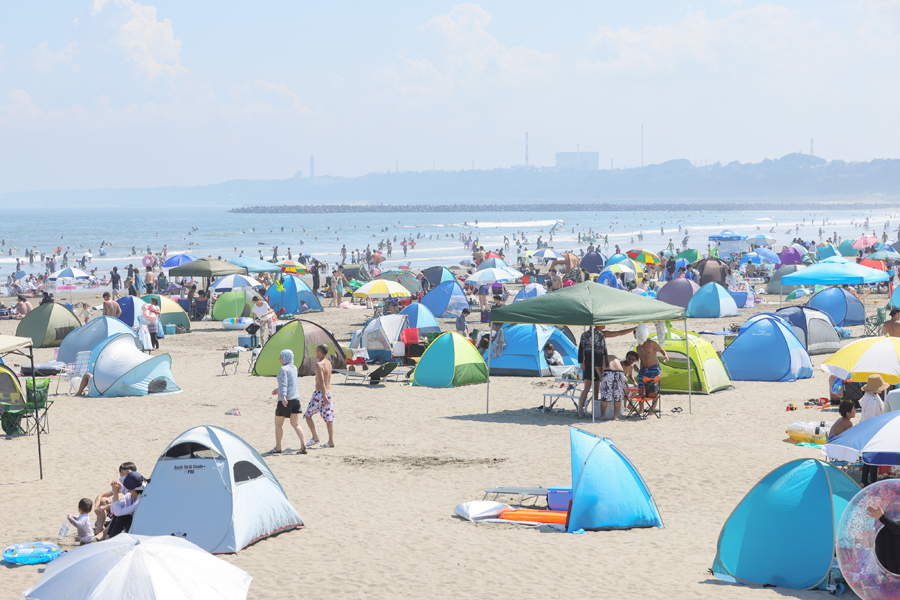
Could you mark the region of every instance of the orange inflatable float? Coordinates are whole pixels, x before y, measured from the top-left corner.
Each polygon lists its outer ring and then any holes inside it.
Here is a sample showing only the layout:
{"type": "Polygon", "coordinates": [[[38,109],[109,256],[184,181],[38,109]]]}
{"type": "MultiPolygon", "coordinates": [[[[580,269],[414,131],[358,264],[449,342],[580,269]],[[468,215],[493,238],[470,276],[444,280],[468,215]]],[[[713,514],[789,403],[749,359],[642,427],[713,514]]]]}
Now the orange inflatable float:
{"type": "Polygon", "coordinates": [[[566,525],[567,511],[562,511],[541,510],[529,509],[510,509],[500,514],[499,518],[503,520],[522,522],[531,522],[566,525]]]}

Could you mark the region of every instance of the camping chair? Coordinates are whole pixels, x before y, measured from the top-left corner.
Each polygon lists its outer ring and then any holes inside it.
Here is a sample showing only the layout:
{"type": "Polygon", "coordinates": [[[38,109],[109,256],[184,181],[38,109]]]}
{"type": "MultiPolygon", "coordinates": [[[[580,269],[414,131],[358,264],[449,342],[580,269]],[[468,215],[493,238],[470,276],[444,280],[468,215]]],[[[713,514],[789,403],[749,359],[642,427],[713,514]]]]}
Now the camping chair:
{"type": "Polygon", "coordinates": [[[639,387],[625,387],[625,400],[628,411],[626,418],[636,414],[642,419],[646,418],[650,414],[655,414],[656,418],[661,418],[661,401],[659,390],[661,375],[653,378],[643,377],[644,389],[644,393],[641,392],[639,387]]]}
{"type": "Polygon", "coordinates": [[[875,315],[872,316],[865,319],[865,324],[864,337],[874,337],[881,336],[886,318],[887,307],[882,308],[878,308],[875,315]]]}
{"type": "Polygon", "coordinates": [[[4,402],[0,404],[0,426],[5,434],[9,436],[16,435],[22,435],[26,433],[21,424],[21,421],[25,411],[25,404],[12,404],[4,402]]]}
{"type": "Polygon", "coordinates": [[[209,305],[209,299],[203,300],[194,299],[192,315],[192,320],[199,321],[207,314],[209,305]]]}
{"type": "Polygon", "coordinates": [[[351,379],[358,381],[360,383],[374,385],[381,382],[383,380],[387,381],[388,377],[400,365],[395,362],[388,362],[375,369],[370,370],[366,372],[353,371],[342,369],[334,371],[345,376],[344,385],[351,379]]]}
{"type": "Polygon", "coordinates": [[[64,379],[69,383],[70,389],[67,393],[74,393],[78,390],[81,381],[89,369],[90,363],[91,351],[81,351],[76,354],[76,362],[67,364],[67,371],[65,375],[61,375],[57,377],[57,385],[55,393],[57,396],[60,381],[64,379]]]}
{"type": "Polygon", "coordinates": [[[248,360],[249,362],[248,372],[251,373],[253,372],[255,365],[262,348],[260,347],[255,347],[250,350],[250,356],[248,360]]]}
{"type": "Polygon", "coordinates": [[[240,358],[240,352],[234,351],[228,351],[224,353],[224,358],[222,363],[223,371],[223,375],[228,375],[227,368],[230,365],[234,365],[234,374],[236,374],[239,368],[240,358]]]}
{"type": "Polygon", "coordinates": [[[49,433],[49,417],[48,412],[54,401],[48,399],[49,391],[49,378],[42,378],[34,380],[29,377],[26,381],[26,390],[27,398],[24,409],[23,418],[26,422],[25,430],[27,435],[37,432],[39,427],[41,433],[49,433]],[[32,385],[33,380],[36,386],[36,390],[32,385]]]}

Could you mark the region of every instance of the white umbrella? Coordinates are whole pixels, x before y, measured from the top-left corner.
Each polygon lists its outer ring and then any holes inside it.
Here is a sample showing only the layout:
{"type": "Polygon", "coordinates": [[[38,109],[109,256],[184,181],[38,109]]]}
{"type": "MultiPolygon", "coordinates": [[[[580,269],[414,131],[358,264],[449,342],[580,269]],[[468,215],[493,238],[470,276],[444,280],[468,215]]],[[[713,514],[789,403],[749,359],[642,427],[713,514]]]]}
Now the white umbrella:
{"type": "Polygon", "coordinates": [[[202,600],[213,599],[232,600],[245,599],[252,579],[248,573],[216,557],[185,539],[172,536],[146,536],[123,533],[111,539],[75,548],[51,562],[37,584],[23,593],[27,598],[37,600],[65,598],[69,600],[120,600],[126,598],[133,600],[202,600]]]}
{"type": "MultiPolygon", "coordinates": [[[[52,274],[47,279],[51,281],[56,281],[59,279],[70,279],[74,280],[79,279],[88,279],[90,278],[89,274],[79,269],[70,267],[58,271],[52,274]]],[[[70,303],[72,299],[72,293],[70,289],[70,303]]]]}
{"type": "Polygon", "coordinates": [[[263,284],[253,278],[240,274],[234,274],[220,278],[210,285],[210,290],[219,293],[223,293],[228,291],[241,290],[249,290],[263,287],[263,284]]]}
{"type": "Polygon", "coordinates": [[[533,257],[542,259],[546,261],[559,260],[563,258],[562,254],[558,253],[553,250],[549,248],[544,248],[539,250],[533,254],[533,257]]]}
{"type": "Polygon", "coordinates": [[[492,283],[506,281],[513,281],[522,277],[522,274],[510,268],[487,268],[473,273],[466,281],[466,283],[475,284],[492,283]]]}

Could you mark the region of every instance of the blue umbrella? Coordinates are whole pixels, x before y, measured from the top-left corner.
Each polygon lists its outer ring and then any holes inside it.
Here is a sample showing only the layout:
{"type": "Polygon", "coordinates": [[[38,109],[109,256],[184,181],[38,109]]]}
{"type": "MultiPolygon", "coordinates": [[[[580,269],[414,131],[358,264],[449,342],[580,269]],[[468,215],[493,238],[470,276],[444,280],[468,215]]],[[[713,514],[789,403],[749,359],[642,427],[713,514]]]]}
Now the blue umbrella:
{"type": "Polygon", "coordinates": [[[747,263],[752,263],[756,265],[762,264],[763,258],[757,253],[753,252],[744,255],[739,262],[739,265],[743,265],[747,263]]]}
{"type": "Polygon", "coordinates": [[[767,248],[758,248],[754,251],[761,257],[769,261],[774,264],[780,263],[780,259],[778,255],[773,251],[767,248]]]}
{"type": "Polygon", "coordinates": [[[192,255],[186,254],[178,254],[168,258],[163,264],[162,267],[166,269],[169,269],[177,267],[187,263],[192,262],[198,259],[198,257],[192,255]]]}
{"type": "Polygon", "coordinates": [[[466,279],[466,283],[473,284],[494,283],[496,282],[511,281],[521,278],[522,274],[508,267],[506,268],[490,268],[477,271],[466,279]]]}
{"type": "Polygon", "coordinates": [[[261,283],[254,279],[242,274],[233,274],[221,278],[211,284],[209,289],[217,293],[222,293],[237,290],[250,290],[263,287],[261,283]]]}
{"type": "Polygon", "coordinates": [[[833,459],[854,462],[861,458],[865,464],[888,466],[900,466],[900,411],[892,411],[869,419],[854,426],[839,435],[825,445],[825,454],[833,459]]]}
{"type": "Polygon", "coordinates": [[[246,268],[249,273],[276,272],[281,272],[281,268],[279,265],[261,260],[253,257],[240,257],[227,261],[231,264],[246,268]]]}
{"type": "Polygon", "coordinates": [[[63,269],[52,274],[48,277],[49,280],[54,281],[58,279],[89,279],[90,276],[85,272],[79,269],[70,267],[63,269]]]}
{"type": "Polygon", "coordinates": [[[543,248],[539,250],[532,255],[533,257],[542,259],[546,261],[559,260],[563,258],[562,255],[549,248],[543,248]]]}

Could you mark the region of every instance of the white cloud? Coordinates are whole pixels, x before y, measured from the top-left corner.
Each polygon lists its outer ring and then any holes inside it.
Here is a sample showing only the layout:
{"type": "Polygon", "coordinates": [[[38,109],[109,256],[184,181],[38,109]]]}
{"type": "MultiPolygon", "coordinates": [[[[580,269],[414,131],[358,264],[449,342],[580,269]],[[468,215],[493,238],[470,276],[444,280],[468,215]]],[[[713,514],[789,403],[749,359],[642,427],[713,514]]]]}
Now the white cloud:
{"type": "Polygon", "coordinates": [[[156,7],[139,3],[132,0],[95,0],[92,15],[98,15],[103,11],[106,5],[111,3],[120,9],[117,15],[121,21],[116,39],[117,43],[125,52],[127,60],[133,62],[138,73],[151,80],[161,76],[173,77],[188,73],[188,69],[181,64],[181,41],[176,38],[170,19],[158,20],[156,7]]]}
{"type": "Polygon", "coordinates": [[[20,89],[12,89],[7,94],[10,103],[6,105],[0,104],[0,118],[5,117],[12,117],[12,119],[29,119],[38,117],[43,115],[43,111],[36,106],[27,92],[20,89]]]}
{"type": "Polygon", "coordinates": [[[73,18],[73,24],[74,26],[78,26],[80,20],[77,16],[74,20],[73,18]]]}
{"type": "Polygon", "coordinates": [[[75,71],[80,71],[80,66],[74,61],[78,54],[78,45],[75,40],[66,46],[62,51],[55,53],[50,50],[47,42],[40,43],[32,52],[31,59],[36,70],[42,73],[51,73],[56,65],[61,65],[69,67],[75,71]]]}

